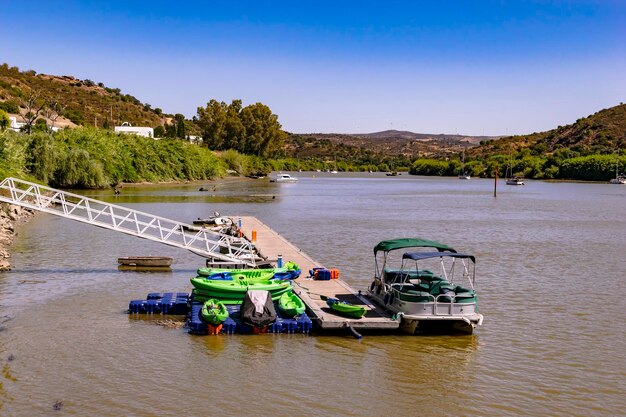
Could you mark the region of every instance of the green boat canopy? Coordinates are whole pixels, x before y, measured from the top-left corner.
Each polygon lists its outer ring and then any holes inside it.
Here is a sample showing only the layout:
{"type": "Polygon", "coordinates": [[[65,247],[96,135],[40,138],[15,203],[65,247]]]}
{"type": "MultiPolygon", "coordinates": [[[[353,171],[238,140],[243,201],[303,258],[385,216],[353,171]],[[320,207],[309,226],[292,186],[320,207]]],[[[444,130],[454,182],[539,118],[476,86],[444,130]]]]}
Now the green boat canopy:
{"type": "Polygon", "coordinates": [[[440,252],[447,251],[456,253],[456,250],[451,247],[435,241],[418,238],[401,238],[403,239],[386,240],[381,242],[373,248],[375,256],[380,251],[388,252],[393,250],[414,247],[424,247],[437,249],[440,252]]]}

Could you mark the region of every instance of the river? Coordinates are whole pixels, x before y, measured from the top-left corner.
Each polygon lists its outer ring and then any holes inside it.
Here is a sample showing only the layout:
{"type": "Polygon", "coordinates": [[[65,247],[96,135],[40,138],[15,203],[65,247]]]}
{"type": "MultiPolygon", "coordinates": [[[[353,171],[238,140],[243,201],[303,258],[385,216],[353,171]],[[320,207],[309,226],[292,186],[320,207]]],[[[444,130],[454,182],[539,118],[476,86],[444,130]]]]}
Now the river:
{"type": "Polygon", "coordinates": [[[477,288],[484,324],[471,336],[365,336],[361,341],[347,336],[264,335],[193,336],[181,328],[170,328],[125,313],[129,301],[155,291],[190,291],[189,279],[204,260],[181,250],[44,214],[19,227],[12,258],[13,271],[0,273],[0,416],[55,415],[125,416],[210,415],[336,416],[523,415],[618,415],[626,411],[626,333],[625,312],[626,187],[605,184],[530,182],[519,187],[499,185],[497,198],[493,198],[493,180],[355,174],[295,173],[302,178],[297,184],[271,184],[267,179],[227,182],[200,193],[198,185],[127,187],[117,197],[109,190],[82,192],[87,195],[162,216],[188,222],[212,213],[256,216],[324,265],[339,268],[344,279],[354,287],[364,289],[371,281],[374,267],[372,247],[381,240],[416,236],[438,240],[477,257],[477,288]],[[171,272],[148,273],[117,271],[117,256],[162,255],[176,258],[171,272]]]}

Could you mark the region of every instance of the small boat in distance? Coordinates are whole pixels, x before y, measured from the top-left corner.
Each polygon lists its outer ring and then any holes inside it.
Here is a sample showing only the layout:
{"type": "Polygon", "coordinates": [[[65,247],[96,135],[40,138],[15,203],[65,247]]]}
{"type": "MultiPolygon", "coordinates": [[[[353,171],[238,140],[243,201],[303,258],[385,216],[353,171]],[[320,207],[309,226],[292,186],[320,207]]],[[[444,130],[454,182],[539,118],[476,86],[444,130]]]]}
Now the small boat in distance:
{"type": "Polygon", "coordinates": [[[525,185],[523,176],[513,176],[513,174],[512,149],[510,152],[509,165],[507,168],[505,175],[506,183],[506,185],[525,185]]]}
{"type": "Polygon", "coordinates": [[[462,163],[461,172],[458,177],[460,179],[466,180],[470,180],[471,178],[469,174],[466,174],[464,167],[464,157],[465,153],[463,148],[462,159],[462,163]]]}
{"type": "Polygon", "coordinates": [[[506,179],[506,185],[525,185],[523,177],[519,176],[517,176],[515,177],[506,179]]]}
{"type": "Polygon", "coordinates": [[[297,182],[299,178],[295,177],[293,177],[289,174],[285,174],[281,173],[274,178],[269,180],[271,181],[269,182],[281,182],[290,183],[297,182]]]}
{"type": "Polygon", "coordinates": [[[626,184],[626,177],[623,177],[625,176],[619,174],[619,151],[618,151],[616,164],[615,173],[615,178],[612,179],[608,182],[611,184],[626,184]]]}

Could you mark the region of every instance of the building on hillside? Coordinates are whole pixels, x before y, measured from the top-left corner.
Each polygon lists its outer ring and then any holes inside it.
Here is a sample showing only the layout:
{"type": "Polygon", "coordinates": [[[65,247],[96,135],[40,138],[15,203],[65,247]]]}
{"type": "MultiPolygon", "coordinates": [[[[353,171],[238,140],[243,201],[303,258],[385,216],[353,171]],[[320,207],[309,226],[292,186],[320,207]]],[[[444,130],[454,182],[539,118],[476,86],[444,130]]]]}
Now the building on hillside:
{"type": "Polygon", "coordinates": [[[115,126],[114,129],[115,133],[135,134],[139,136],[154,138],[154,130],[152,127],[148,127],[132,126],[129,122],[125,122],[120,126],[115,126]]]}
{"type": "Polygon", "coordinates": [[[19,132],[21,129],[25,124],[17,121],[17,117],[13,116],[10,116],[9,118],[11,123],[10,124],[10,129],[15,130],[13,131],[19,132]]]}
{"type": "Polygon", "coordinates": [[[190,143],[198,144],[203,142],[202,136],[188,135],[187,134],[187,139],[188,139],[190,143]]]}

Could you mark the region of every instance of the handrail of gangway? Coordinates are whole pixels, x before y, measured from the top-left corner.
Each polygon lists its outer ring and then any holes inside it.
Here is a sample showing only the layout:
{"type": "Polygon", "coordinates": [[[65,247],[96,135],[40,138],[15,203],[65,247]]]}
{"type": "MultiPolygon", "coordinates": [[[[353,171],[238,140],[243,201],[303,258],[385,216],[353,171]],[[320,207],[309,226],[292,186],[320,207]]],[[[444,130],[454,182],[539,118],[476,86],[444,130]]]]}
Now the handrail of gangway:
{"type": "Polygon", "coordinates": [[[188,250],[200,256],[229,263],[243,264],[254,267],[257,259],[254,245],[246,239],[201,228],[158,216],[56,189],[19,179],[8,177],[0,182],[0,201],[55,215],[88,224],[188,250]]]}

